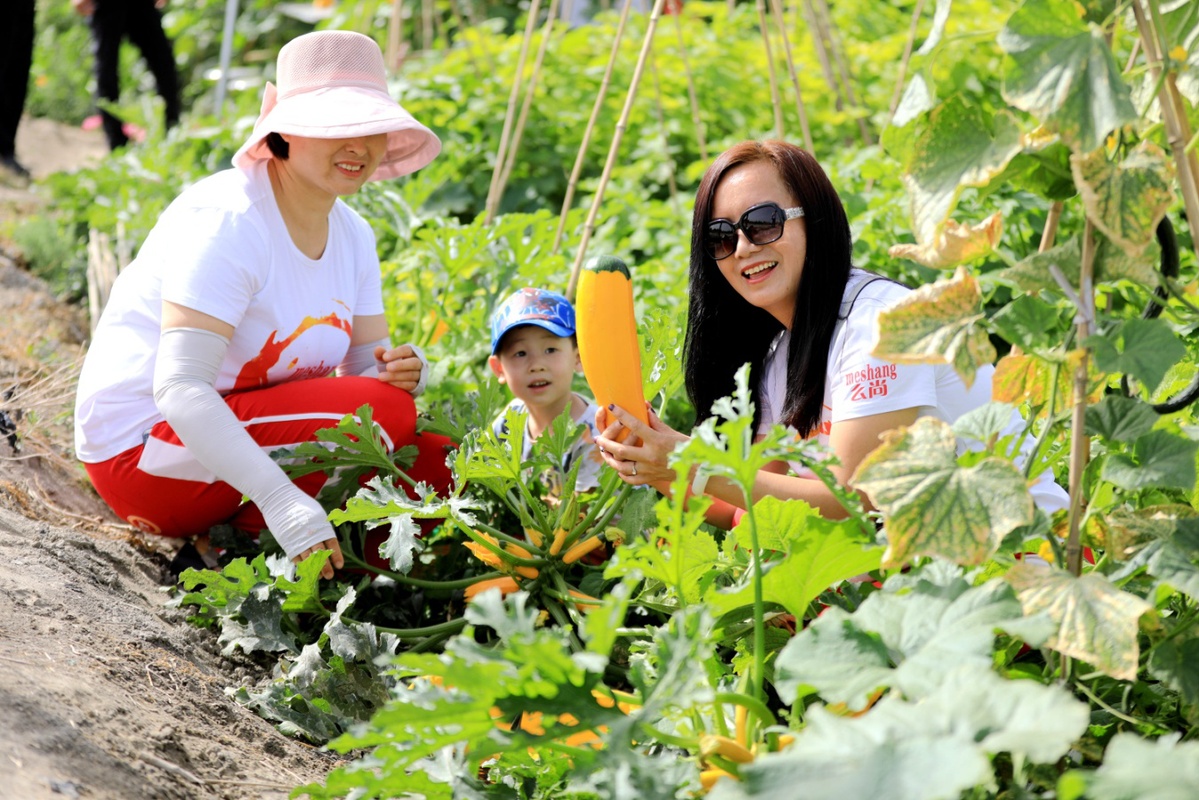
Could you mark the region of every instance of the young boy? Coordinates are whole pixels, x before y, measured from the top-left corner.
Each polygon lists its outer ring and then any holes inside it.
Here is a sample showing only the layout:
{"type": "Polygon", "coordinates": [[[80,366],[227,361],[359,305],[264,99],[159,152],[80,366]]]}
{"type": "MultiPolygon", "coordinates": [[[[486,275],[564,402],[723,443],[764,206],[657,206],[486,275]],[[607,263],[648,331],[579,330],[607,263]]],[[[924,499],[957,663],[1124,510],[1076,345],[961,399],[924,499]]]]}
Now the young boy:
{"type": "Polygon", "coordinates": [[[560,483],[577,459],[582,459],[575,491],[587,491],[597,487],[602,460],[594,443],[596,405],[571,389],[574,374],[581,369],[575,335],[575,312],[569,301],[561,295],[541,289],[525,288],[512,293],[499,307],[492,318],[490,366],[500,382],[508,386],[515,397],[492,425],[497,436],[507,436],[505,415],[508,409],[528,412],[525,431],[523,459],[529,458],[533,442],[569,407],[572,421],[586,425],[586,429],[565,457],[558,480],[551,480],[551,494],[560,494],[560,483]]]}

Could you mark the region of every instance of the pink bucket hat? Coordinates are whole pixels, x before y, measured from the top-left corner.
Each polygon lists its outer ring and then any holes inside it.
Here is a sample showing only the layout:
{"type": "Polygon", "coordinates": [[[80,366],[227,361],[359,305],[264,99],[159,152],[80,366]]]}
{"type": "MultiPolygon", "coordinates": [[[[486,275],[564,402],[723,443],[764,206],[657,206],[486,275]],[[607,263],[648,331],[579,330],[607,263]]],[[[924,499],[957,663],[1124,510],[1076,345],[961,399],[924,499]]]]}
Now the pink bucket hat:
{"type": "Polygon", "coordinates": [[[389,95],[381,49],[372,38],[352,31],[319,31],[298,36],[280,50],[277,65],[277,86],[267,82],[259,115],[252,134],[233,157],[234,166],[245,169],[257,161],[272,158],[265,139],[270,132],[322,139],[347,138],[384,133],[388,134],[388,150],[369,181],[388,180],[414,172],[430,163],[442,147],[437,135],[416,120],[389,95]]]}

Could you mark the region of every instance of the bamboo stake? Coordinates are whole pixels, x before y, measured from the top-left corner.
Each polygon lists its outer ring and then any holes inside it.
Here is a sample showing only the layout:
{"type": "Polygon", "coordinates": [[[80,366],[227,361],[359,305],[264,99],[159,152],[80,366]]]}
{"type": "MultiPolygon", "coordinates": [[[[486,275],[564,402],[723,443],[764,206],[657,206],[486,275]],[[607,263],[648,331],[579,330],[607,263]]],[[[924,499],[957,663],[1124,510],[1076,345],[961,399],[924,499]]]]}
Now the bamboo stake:
{"type": "Polygon", "coordinates": [[[841,111],[844,107],[844,101],[841,88],[834,75],[829,57],[826,36],[812,5],[812,0],[802,0],[800,7],[808,30],[812,36],[821,70],[826,82],[835,98],[835,109],[841,111]]]}
{"type": "Polygon", "coordinates": [[[677,166],[670,155],[666,116],[664,110],[658,70],[655,57],[651,49],[649,56],[649,60],[655,95],[655,106],[661,134],[663,153],[663,157],[670,160],[670,169],[667,176],[672,208],[678,216],[682,217],[682,210],[678,204],[678,189],[675,174],[677,166]]]}
{"type": "Polygon", "coordinates": [[[784,139],[784,128],[781,102],[775,66],[768,31],[765,8],[765,0],[757,0],[756,4],[759,18],[759,25],[768,65],[772,103],[774,112],[776,133],[776,138],[784,139]]]}
{"type": "MultiPolygon", "coordinates": [[[[836,66],[845,90],[845,94],[849,104],[855,111],[861,111],[853,88],[852,79],[841,45],[840,41],[827,4],[824,0],[815,0],[817,9],[824,19],[824,24],[828,34],[831,49],[836,66]]],[[[865,120],[862,116],[855,114],[863,142],[867,146],[872,145],[873,141],[865,120]]]]}
{"type": "Polygon", "coordinates": [[[808,119],[800,88],[787,32],[786,22],[781,0],[772,0],[772,6],[776,22],[779,27],[789,73],[794,88],[796,105],[803,137],[803,147],[814,154],[814,141],[812,137],[808,119]]]}
{"type": "Polygon", "coordinates": [[[595,102],[569,179],[551,254],[555,254],[559,252],[568,213],[571,207],[587,149],[606,95],[619,50],[619,46],[625,29],[632,3],[625,4],[620,17],[607,64],[595,102]]]}
{"type": "Polygon", "coordinates": [[[1064,205],[1063,201],[1054,201],[1049,207],[1044,228],[1038,249],[1038,253],[1043,253],[1051,249],[1054,245],[1056,234],[1060,220],[1064,205]]]}
{"type": "Polygon", "coordinates": [[[536,21],[540,0],[532,0],[528,14],[528,20],[522,41],[506,112],[504,125],[497,153],[491,182],[485,206],[486,211],[485,224],[490,225],[494,218],[499,201],[496,190],[503,171],[516,110],[516,101],[519,96],[529,44],[536,26],[536,21]]]}
{"type": "Polygon", "coordinates": [[[501,198],[508,182],[518,153],[520,144],[537,87],[540,71],[551,37],[560,0],[551,0],[548,15],[543,30],[543,34],[534,63],[512,142],[507,155],[505,166],[496,190],[497,200],[501,198]]]}
{"type": "Polygon", "coordinates": [[[909,30],[895,88],[889,106],[885,127],[890,125],[902,96],[906,75],[918,30],[918,26],[925,4],[925,0],[917,0],[911,19],[909,30]]]}
{"type": "Polygon", "coordinates": [[[708,160],[708,155],[705,131],[700,112],[696,89],[683,32],[682,21],[682,10],[680,9],[674,16],[679,52],[686,76],[692,120],[696,130],[697,142],[702,161],[706,164],[708,160]]]}
{"type": "MultiPolygon", "coordinates": [[[[1084,473],[1089,459],[1090,439],[1085,430],[1085,414],[1087,403],[1089,348],[1084,347],[1082,360],[1075,370],[1069,478],[1070,507],[1069,512],[1069,530],[1066,550],[1067,568],[1075,577],[1081,574],[1081,519],[1083,511],[1083,499],[1082,485],[1084,473]]],[[[1083,234],[1081,271],[1076,320],[1079,342],[1085,342],[1092,332],[1095,315],[1093,277],[1095,249],[1093,225],[1088,218],[1083,234]]]]}
{"type": "Polygon", "coordinates": [[[1159,87],[1158,98],[1168,142],[1175,160],[1178,183],[1182,192],[1186,214],[1193,241],[1199,242],[1199,160],[1194,151],[1186,150],[1191,138],[1187,115],[1172,71],[1161,76],[1164,50],[1159,38],[1161,32],[1156,30],[1152,20],[1146,16],[1141,0],[1134,0],[1132,5],[1138,28],[1141,43],[1152,77],[1159,87]]]}
{"type": "Polygon", "coordinates": [[[583,235],[576,255],[567,289],[567,297],[573,301],[575,294],[579,275],[589,242],[596,226],[596,220],[606,186],[612,172],[641,77],[661,12],[664,0],[655,0],[651,13],[646,32],[621,114],[586,222],[584,226],[583,235]]]}
{"type": "Polygon", "coordinates": [[[387,53],[386,61],[388,69],[397,72],[407,52],[402,40],[402,0],[393,0],[390,19],[388,24],[387,53]]]}

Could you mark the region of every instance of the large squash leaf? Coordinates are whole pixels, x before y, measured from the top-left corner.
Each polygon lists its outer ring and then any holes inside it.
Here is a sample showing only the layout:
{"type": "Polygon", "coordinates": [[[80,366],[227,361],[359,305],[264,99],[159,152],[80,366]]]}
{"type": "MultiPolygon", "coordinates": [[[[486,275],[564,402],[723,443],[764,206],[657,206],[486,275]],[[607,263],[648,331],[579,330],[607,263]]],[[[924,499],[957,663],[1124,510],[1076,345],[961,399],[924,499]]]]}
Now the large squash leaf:
{"type": "Polygon", "coordinates": [[[918,243],[934,243],[940,230],[952,212],[963,189],[972,186],[985,186],[1005,169],[1008,163],[1021,149],[1019,128],[1013,116],[1006,112],[991,114],[976,105],[969,105],[957,94],[929,112],[925,125],[912,144],[912,152],[903,177],[904,183],[909,192],[913,229],[918,243]]]}
{"type": "Polygon", "coordinates": [[[1111,333],[1089,337],[1084,343],[1093,349],[1097,368],[1106,372],[1128,374],[1144,384],[1151,391],[1157,388],[1173,365],[1186,356],[1186,348],[1163,319],[1138,319],[1125,320],[1111,333]]]}
{"type": "MultiPolygon", "coordinates": [[[[856,522],[827,520],[804,502],[765,498],[754,505],[753,513],[761,548],[785,551],[785,555],[780,562],[770,565],[763,578],[763,596],[766,601],[780,604],[796,617],[802,617],[812,601],[828,588],[845,580],[878,568],[881,560],[882,548],[864,538],[856,522]]],[[[753,603],[752,570],[746,569],[743,584],[733,590],[709,588],[703,599],[717,616],[738,607],[753,603]]],[[[733,532],[737,546],[748,552],[753,551],[746,518],[733,532]]]]}
{"type": "Polygon", "coordinates": [[[815,692],[829,703],[843,703],[851,710],[864,708],[875,691],[893,686],[910,699],[919,699],[932,693],[950,671],[969,663],[985,669],[990,663],[996,630],[1005,630],[1037,645],[1050,632],[1045,620],[1025,620],[1012,588],[997,580],[972,588],[959,569],[940,564],[900,581],[891,578],[881,592],[870,595],[852,615],[836,607],[828,609],[790,642],[777,657],[776,685],[785,700],[815,692]]]}
{"type": "Polygon", "coordinates": [[[919,288],[881,313],[878,318],[879,340],[871,355],[897,363],[950,363],[969,386],[980,366],[992,364],[996,354],[986,330],[977,324],[984,318],[980,291],[976,280],[963,268],[959,268],[952,279],[941,280],[919,288]]]}
{"type": "Polygon", "coordinates": [[[882,444],[862,461],[850,483],[866,491],[884,515],[889,545],[882,565],[891,569],[922,555],[936,555],[962,564],[979,564],[992,555],[1008,532],[1033,520],[1033,502],[1023,475],[1010,461],[990,457],[967,469],[958,465],[956,458],[956,438],[950,426],[927,416],[906,429],[887,433],[882,444]]]}
{"type": "Polygon", "coordinates": [[[1178,742],[1179,734],[1170,734],[1151,742],[1136,734],[1123,732],[1116,735],[1108,746],[1101,766],[1096,771],[1073,771],[1064,775],[1059,784],[1059,797],[1063,800],[1077,800],[1085,795],[1088,800],[1187,800],[1199,796],[1199,742],[1178,742]]]}
{"type": "Polygon", "coordinates": [[[1108,456],[1101,469],[1101,477],[1122,488],[1133,491],[1151,487],[1176,488],[1189,490],[1194,487],[1196,479],[1195,458],[1199,443],[1195,441],[1165,430],[1153,430],[1135,439],[1132,456],[1121,453],[1114,453],[1108,456]]]}
{"type": "Polygon", "coordinates": [[[1117,163],[1109,159],[1106,147],[1102,146],[1091,152],[1071,154],[1071,166],[1088,218],[1114,243],[1130,255],[1139,254],[1155,237],[1156,227],[1176,198],[1172,183],[1175,169],[1161,148],[1151,142],[1143,141],[1122,160],[1117,163]]]}
{"type": "Polygon", "coordinates": [[[1010,18],[998,38],[999,45],[1010,57],[1004,78],[1003,96],[1013,105],[1036,116],[1059,133],[1074,150],[1088,152],[1098,148],[1110,132],[1137,119],[1129,93],[1101,29],[1085,22],[1078,4],[1045,0],[1027,0],[1010,18]]]}
{"type": "Polygon", "coordinates": [[[1021,563],[1012,568],[1005,576],[1015,589],[1026,614],[1044,614],[1054,621],[1056,629],[1045,645],[1060,653],[1088,662],[1104,673],[1121,680],[1135,680],[1139,661],[1138,619],[1152,608],[1146,601],[1119,589],[1104,577],[1091,573],[1077,578],[1066,571],[1021,563]]]}
{"type": "Polygon", "coordinates": [[[953,666],[933,692],[918,704],[886,697],[866,714],[852,719],[835,715],[819,705],[805,713],[806,726],[786,752],[764,755],[739,770],[744,783],[725,782],[728,791],[712,792],[711,797],[896,798],[957,798],[964,788],[993,780],[987,756],[1003,752],[1038,763],[1051,763],[1062,757],[1085,730],[1090,710],[1063,689],[1024,681],[1005,681],[982,666],[953,666]]]}

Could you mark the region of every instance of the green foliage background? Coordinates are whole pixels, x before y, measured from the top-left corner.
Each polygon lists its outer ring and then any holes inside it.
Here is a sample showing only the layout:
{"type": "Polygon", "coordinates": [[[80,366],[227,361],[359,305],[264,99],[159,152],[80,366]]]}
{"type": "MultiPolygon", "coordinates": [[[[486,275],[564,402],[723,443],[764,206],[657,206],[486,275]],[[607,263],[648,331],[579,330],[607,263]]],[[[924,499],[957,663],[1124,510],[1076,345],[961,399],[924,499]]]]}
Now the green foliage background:
{"type": "MultiPolygon", "coordinates": [[[[607,566],[569,565],[538,544],[521,564],[541,571],[515,595],[483,594],[465,606],[460,590],[494,575],[463,554],[466,541],[496,555],[534,526],[547,538],[570,516],[535,500],[510,449],[487,432],[503,397],[486,378],[487,321],[497,300],[519,285],[565,287],[649,19],[632,15],[590,145],[561,251],[553,251],[559,211],[614,37],[616,14],[552,35],[516,163],[492,224],[483,214],[529,4],[436,2],[427,27],[417,3],[403,3],[406,58],[392,87],[405,106],[443,138],[443,155],[420,173],[347,199],[376,229],[394,338],[424,344],[436,366],[424,404],[439,426],[461,439],[453,497],[410,500],[384,481],[333,513],[349,543],[386,524],[393,582],[318,584],[314,563],[294,575],[268,556],[188,580],[182,601],[230,647],[280,653],[281,678],[237,695],[288,733],[372,753],[302,791],[314,797],[389,797],[408,790],[432,797],[685,797],[700,791],[699,769],[727,769],[712,797],[810,797],[1143,798],[1198,795],[1199,554],[1195,510],[1199,430],[1191,408],[1160,415],[1152,406],[1186,388],[1196,376],[1195,250],[1155,97],[1159,82],[1144,57],[1129,4],[1112,0],[936,1],[918,17],[910,62],[900,77],[914,4],[849,0],[831,9],[857,102],[840,97],[822,71],[805,2],[783,4],[814,150],[842,195],[853,225],[856,264],[921,287],[907,308],[881,320],[880,341],[896,359],[948,361],[967,374],[998,355],[997,404],[948,427],[924,419],[872,454],[856,476],[882,510],[887,542],[848,496],[852,519],[833,524],[798,502],[763,501],[728,535],[706,527],[694,508],[618,495],[612,475],[571,535],[594,538],[619,511],[629,530],[607,566]],[[1024,484],[1042,469],[1073,489],[1076,515],[1033,513],[1024,484]],[[1171,219],[1182,255],[1179,276],[1163,282],[1154,230],[1171,219]],[[956,259],[945,241],[999,212],[1003,225],[956,259]],[[730,761],[712,737],[736,737],[757,748],[752,761],[730,761]],[[1079,536],[1095,557],[1077,576],[1061,567],[1079,536]],[[602,599],[585,617],[569,598],[573,586],[602,599]],[[443,526],[425,545],[414,539],[414,518],[443,526]],[[1055,246],[1039,253],[1044,230],[1061,202],[1055,246]],[[1085,441],[1090,461],[1070,475],[1070,447],[1085,441]],[[1161,317],[1141,318],[1157,287],[1167,299],[1161,317]],[[1013,407],[1028,421],[1021,437],[1003,431],[1013,407]],[[1075,374],[1089,402],[1073,420],[1075,374]],[[1021,446],[1033,450],[1022,472],[1011,459],[1021,446]],[[974,440],[980,449],[959,457],[955,439],[974,440]],[[911,245],[916,261],[891,255],[893,245],[911,245]],[[1040,569],[1026,564],[1034,551],[1054,562],[1040,569]],[[594,730],[599,749],[571,739],[594,730]],[[636,701],[619,715],[611,707],[619,696],[636,701]],[[1093,299],[1078,284],[1093,271],[1093,299]]],[[[707,161],[734,141],[776,135],[769,66],[778,69],[784,137],[798,142],[801,125],[776,28],[768,61],[755,3],[687,0],[684,16],[660,19],[652,61],[630,115],[588,252],[617,254],[633,267],[647,386],[669,423],[689,427],[696,415],[679,393],[678,340],[684,318],[691,196],[707,161]],[[699,104],[707,158],[692,116],[681,36],[699,104]]],[[[80,297],[86,232],[123,230],[133,250],[183,186],[225,166],[256,118],[259,86],[234,91],[218,118],[204,72],[215,64],[223,1],[174,3],[167,14],[192,108],[180,129],[163,134],[133,58],[127,108],[151,130],[150,140],[91,169],[44,181],[55,212],[24,231],[44,255],[34,266],[69,295],[80,297]]],[[[755,444],[744,375],[739,390],[676,456],[681,473],[699,463],[746,488],[764,460],[817,458],[781,430],[755,444]]],[[[53,48],[87,39],[80,22],[44,7],[31,110],[74,122],[85,112],[86,63],[54,58],[53,48]]],[[[1199,124],[1199,6],[1179,0],[1149,2],[1191,129],[1199,124]]],[[[306,27],[262,0],[243,4],[233,60],[264,80],[277,46],[306,27]]],[[[385,42],[390,3],[344,0],[323,26],[358,28],[385,42]]],[[[335,458],[393,473],[396,465],[348,420],[336,435],[335,458]]],[[[563,427],[534,456],[550,465],[572,433],[563,427]]]]}

